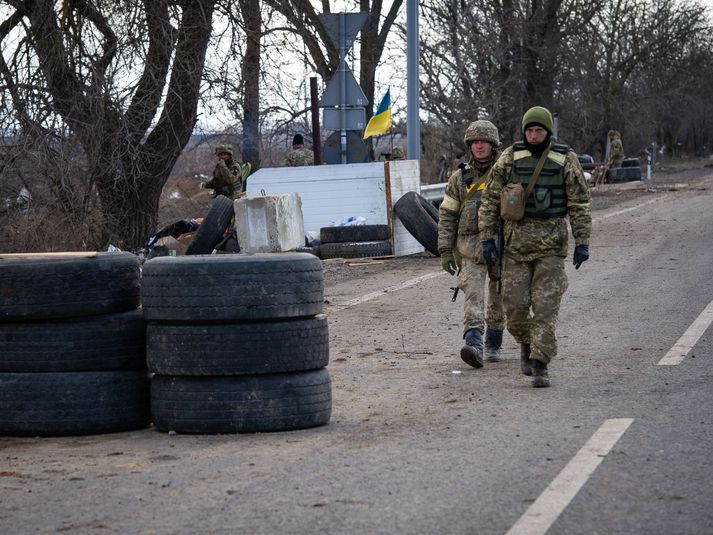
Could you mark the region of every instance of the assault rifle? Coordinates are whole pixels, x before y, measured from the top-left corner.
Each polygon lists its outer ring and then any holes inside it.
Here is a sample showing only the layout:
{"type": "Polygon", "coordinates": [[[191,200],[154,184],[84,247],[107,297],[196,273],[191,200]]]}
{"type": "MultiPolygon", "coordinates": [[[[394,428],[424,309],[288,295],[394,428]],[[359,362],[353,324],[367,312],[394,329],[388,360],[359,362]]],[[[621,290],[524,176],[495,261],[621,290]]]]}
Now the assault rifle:
{"type": "Polygon", "coordinates": [[[496,282],[496,290],[499,295],[502,289],[502,275],[503,267],[504,245],[504,222],[501,218],[499,221],[498,230],[497,253],[498,254],[497,269],[494,262],[487,265],[488,273],[490,279],[496,282]]]}

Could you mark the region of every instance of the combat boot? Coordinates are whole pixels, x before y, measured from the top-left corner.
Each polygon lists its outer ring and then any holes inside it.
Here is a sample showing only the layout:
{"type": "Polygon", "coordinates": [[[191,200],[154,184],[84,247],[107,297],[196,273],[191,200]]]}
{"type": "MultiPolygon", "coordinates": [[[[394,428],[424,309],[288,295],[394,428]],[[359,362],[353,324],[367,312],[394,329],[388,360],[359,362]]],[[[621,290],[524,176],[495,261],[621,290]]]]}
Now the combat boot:
{"type": "Polygon", "coordinates": [[[521,366],[521,371],[524,375],[528,376],[532,376],[533,372],[532,369],[533,365],[533,361],[530,357],[531,353],[531,349],[530,344],[521,344],[521,354],[520,358],[521,366]]]}
{"type": "Polygon", "coordinates": [[[550,387],[550,382],[548,376],[547,364],[540,361],[536,359],[532,359],[532,374],[533,378],[532,383],[533,387],[537,388],[542,387],[550,387]]]}
{"type": "Polygon", "coordinates": [[[496,330],[486,326],[485,343],[485,348],[484,353],[485,357],[488,362],[499,362],[501,359],[500,349],[502,344],[503,330],[496,330]]]}
{"type": "Polygon", "coordinates": [[[483,365],[483,345],[482,334],[476,329],[470,329],[464,334],[465,343],[460,352],[461,359],[469,365],[475,368],[481,368],[483,365]]]}

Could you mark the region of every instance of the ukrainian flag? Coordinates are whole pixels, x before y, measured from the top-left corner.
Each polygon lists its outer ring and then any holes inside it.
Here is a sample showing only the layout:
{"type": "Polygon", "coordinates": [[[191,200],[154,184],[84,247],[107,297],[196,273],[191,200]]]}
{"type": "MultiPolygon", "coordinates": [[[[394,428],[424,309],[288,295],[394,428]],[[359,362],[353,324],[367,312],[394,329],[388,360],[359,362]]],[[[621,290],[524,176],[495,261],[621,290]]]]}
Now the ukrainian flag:
{"type": "Polygon", "coordinates": [[[390,88],[389,88],[380,103],[374,115],[370,119],[364,132],[363,139],[367,139],[369,137],[386,133],[391,128],[391,111],[390,88]]]}

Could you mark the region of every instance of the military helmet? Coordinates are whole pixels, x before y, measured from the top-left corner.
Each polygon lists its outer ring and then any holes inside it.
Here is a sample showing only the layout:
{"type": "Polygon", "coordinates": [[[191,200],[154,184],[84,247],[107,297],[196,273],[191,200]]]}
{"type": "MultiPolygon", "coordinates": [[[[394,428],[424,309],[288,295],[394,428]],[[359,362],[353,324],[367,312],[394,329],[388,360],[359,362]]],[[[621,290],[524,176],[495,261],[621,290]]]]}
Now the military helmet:
{"type": "Polygon", "coordinates": [[[521,126],[523,135],[524,135],[525,130],[529,125],[536,124],[546,129],[550,134],[554,134],[554,121],[551,112],[546,108],[539,106],[534,106],[524,113],[521,126]]]}
{"type": "Polygon", "coordinates": [[[464,143],[468,148],[473,141],[480,140],[490,142],[496,149],[500,144],[498,128],[492,122],[485,120],[478,120],[471,123],[466,130],[464,137],[464,143]]]}
{"type": "Polygon", "coordinates": [[[226,153],[231,157],[233,156],[233,152],[232,145],[228,144],[221,144],[216,147],[215,152],[216,156],[221,154],[222,153],[226,153]]]}
{"type": "Polygon", "coordinates": [[[621,138],[621,134],[617,131],[612,129],[613,130],[609,130],[608,135],[608,137],[612,140],[616,139],[617,138],[621,138]]]}
{"type": "Polygon", "coordinates": [[[405,158],[405,154],[403,148],[399,146],[395,147],[394,147],[391,153],[390,159],[394,160],[397,159],[403,159],[405,158]]]}

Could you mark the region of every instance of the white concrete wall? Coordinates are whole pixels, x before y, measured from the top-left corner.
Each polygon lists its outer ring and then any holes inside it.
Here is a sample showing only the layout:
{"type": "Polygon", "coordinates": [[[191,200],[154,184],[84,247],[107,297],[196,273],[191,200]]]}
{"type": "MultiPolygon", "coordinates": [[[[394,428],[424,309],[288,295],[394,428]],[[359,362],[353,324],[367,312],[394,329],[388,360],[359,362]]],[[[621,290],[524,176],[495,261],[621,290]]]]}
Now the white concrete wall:
{"type": "MultiPolygon", "coordinates": [[[[248,197],[294,192],[298,193],[302,201],[304,228],[306,232],[317,232],[321,227],[330,226],[332,222],[350,216],[363,216],[368,224],[388,224],[384,162],[357,164],[269,168],[260,169],[248,178],[246,190],[248,197]]],[[[391,206],[406,192],[420,189],[419,163],[415,160],[390,161],[391,206]]],[[[425,250],[394,217],[394,255],[399,256],[420,252],[425,250]]]]}

